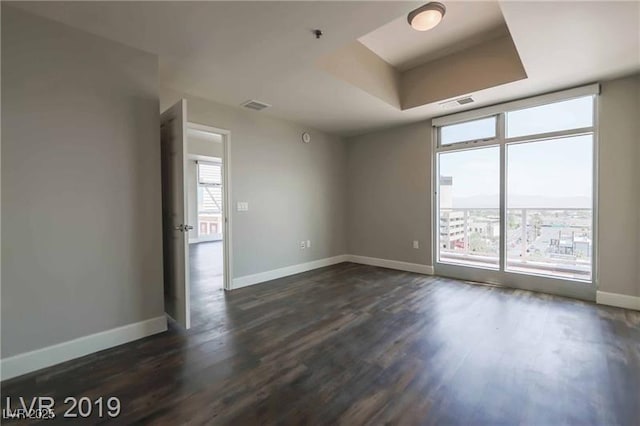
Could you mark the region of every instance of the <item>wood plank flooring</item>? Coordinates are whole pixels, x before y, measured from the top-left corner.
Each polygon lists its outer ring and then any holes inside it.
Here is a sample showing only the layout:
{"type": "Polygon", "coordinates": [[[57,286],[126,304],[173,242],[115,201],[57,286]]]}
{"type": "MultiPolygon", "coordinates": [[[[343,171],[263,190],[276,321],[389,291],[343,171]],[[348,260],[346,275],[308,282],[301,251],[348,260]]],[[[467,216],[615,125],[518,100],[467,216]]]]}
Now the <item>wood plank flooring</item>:
{"type": "MultiPolygon", "coordinates": [[[[200,285],[200,299],[194,291],[195,327],[187,332],[171,327],[170,331],[2,383],[2,397],[54,396],[59,405],[65,396],[118,396],[122,402],[122,414],[116,419],[86,419],[85,423],[150,424],[166,425],[187,424],[287,424],[562,425],[637,425],[640,418],[640,313],[547,295],[481,285],[349,263],[345,263],[230,292],[200,285]]],[[[63,422],[60,416],[46,424],[63,422]]],[[[198,279],[206,279],[206,271],[198,279]]]]}

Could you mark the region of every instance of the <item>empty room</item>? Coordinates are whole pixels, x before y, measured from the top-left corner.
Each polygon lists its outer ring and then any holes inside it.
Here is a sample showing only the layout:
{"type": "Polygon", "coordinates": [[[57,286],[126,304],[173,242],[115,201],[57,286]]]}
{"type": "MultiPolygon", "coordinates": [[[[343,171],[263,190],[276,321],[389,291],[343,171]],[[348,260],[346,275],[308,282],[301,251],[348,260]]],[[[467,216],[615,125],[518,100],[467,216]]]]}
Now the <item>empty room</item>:
{"type": "Polygon", "coordinates": [[[1,140],[0,422],[8,424],[45,424],[396,425],[639,425],[640,417],[640,1],[468,1],[1,1],[1,140]]]}

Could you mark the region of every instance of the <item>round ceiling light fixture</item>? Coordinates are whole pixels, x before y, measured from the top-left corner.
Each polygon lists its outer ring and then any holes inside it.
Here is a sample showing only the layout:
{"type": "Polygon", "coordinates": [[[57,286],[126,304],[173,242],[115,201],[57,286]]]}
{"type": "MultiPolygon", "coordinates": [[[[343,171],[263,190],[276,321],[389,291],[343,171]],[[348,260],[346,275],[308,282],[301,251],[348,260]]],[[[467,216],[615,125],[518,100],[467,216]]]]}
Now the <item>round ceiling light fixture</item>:
{"type": "Polygon", "coordinates": [[[436,2],[430,2],[412,11],[408,15],[408,22],[412,28],[418,31],[427,31],[433,28],[439,24],[445,15],[446,8],[442,3],[436,2]]]}

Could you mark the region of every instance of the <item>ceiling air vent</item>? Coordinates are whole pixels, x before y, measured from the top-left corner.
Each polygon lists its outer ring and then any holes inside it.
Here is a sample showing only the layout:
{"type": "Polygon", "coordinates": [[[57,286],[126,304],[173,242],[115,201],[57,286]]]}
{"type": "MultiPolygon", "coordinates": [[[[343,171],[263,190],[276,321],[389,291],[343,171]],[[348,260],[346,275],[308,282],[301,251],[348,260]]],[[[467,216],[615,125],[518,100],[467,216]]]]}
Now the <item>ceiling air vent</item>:
{"type": "Polygon", "coordinates": [[[467,96],[460,98],[440,103],[439,104],[442,108],[447,109],[469,104],[475,102],[473,98],[470,96],[467,96]]]}
{"type": "Polygon", "coordinates": [[[271,106],[271,105],[258,101],[254,100],[250,100],[246,102],[241,105],[246,108],[258,111],[262,110],[271,106]]]}

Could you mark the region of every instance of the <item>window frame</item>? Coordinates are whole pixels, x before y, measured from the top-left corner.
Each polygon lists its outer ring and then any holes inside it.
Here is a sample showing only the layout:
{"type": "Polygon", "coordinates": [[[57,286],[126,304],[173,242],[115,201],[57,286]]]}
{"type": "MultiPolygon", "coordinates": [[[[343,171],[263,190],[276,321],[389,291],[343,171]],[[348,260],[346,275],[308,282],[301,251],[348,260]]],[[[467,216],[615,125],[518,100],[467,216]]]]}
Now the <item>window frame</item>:
{"type": "MultiPolygon", "coordinates": [[[[584,127],[577,127],[569,129],[546,132],[533,133],[519,136],[508,137],[508,128],[507,117],[508,113],[516,112],[538,107],[549,105],[566,101],[588,97],[593,97],[592,109],[595,110],[596,96],[597,94],[590,95],[586,95],[572,96],[573,97],[562,99],[555,99],[552,101],[545,102],[535,105],[522,106],[506,110],[503,112],[504,118],[504,136],[506,140],[512,141],[527,140],[533,137],[539,138],[544,135],[559,135],[561,136],[565,134],[570,135],[579,130],[592,131],[586,129],[594,129],[596,116],[592,116],[592,125],[584,127]]],[[[552,136],[547,138],[550,139],[554,137],[552,136]]]]}
{"type": "Polygon", "coordinates": [[[223,174],[222,166],[222,162],[196,160],[197,172],[197,184],[204,186],[222,186],[223,174]],[[216,166],[220,167],[220,183],[216,183],[202,182],[200,178],[200,169],[201,165],[209,165],[216,166]]]}
{"type": "Polygon", "coordinates": [[[473,119],[445,125],[437,127],[438,136],[437,141],[438,147],[441,149],[450,149],[455,146],[457,150],[462,146],[472,147],[473,146],[483,146],[483,144],[490,144],[498,138],[499,134],[499,113],[481,117],[473,119]],[[495,118],[495,136],[484,138],[463,140],[447,144],[442,144],[441,140],[443,127],[467,123],[482,120],[489,118],[495,118]]]}
{"type": "MultiPolygon", "coordinates": [[[[219,188],[221,196],[221,203],[224,204],[224,197],[223,184],[224,174],[223,165],[221,161],[208,161],[196,160],[196,191],[197,197],[196,204],[197,214],[200,215],[200,213],[211,213],[200,209],[203,203],[203,198],[200,191],[200,187],[204,187],[219,188]],[[201,182],[200,175],[200,170],[201,164],[210,165],[215,165],[220,167],[220,183],[206,183],[201,182]]],[[[224,210],[223,204],[221,205],[219,211],[215,211],[212,213],[218,213],[222,214],[224,210]]]]}
{"type": "Polygon", "coordinates": [[[472,110],[432,119],[432,168],[433,172],[432,185],[432,233],[433,237],[432,252],[432,260],[435,270],[440,265],[450,265],[455,268],[443,268],[446,276],[456,268],[466,268],[478,270],[478,274],[471,274],[467,279],[479,278],[483,281],[508,284],[513,287],[530,289],[571,296],[587,300],[594,300],[597,282],[598,236],[598,137],[599,83],[567,90],[472,110]],[[506,270],[506,258],[507,184],[506,180],[507,158],[507,145],[589,134],[593,137],[592,207],[592,241],[591,278],[587,280],[554,276],[547,274],[533,274],[506,270]],[[500,150],[500,263],[497,273],[511,279],[497,279],[491,273],[496,271],[478,268],[447,264],[440,261],[439,226],[440,218],[439,195],[439,153],[460,151],[491,146],[498,146],[500,150]],[[506,137],[506,113],[587,96],[593,96],[593,115],[592,126],[567,130],[547,132],[509,138],[506,137]],[[441,128],[448,125],[472,121],[496,115],[496,138],[465,141],[441,146],[440,140],[441,128]],[[559,282],[568,283],[568,288],[553,288],[559,282]],[[514,275],[525,279],[518,278],[512,281],[514,275]],[[540,283],[532,283],[538,279],[540,283]]]}

